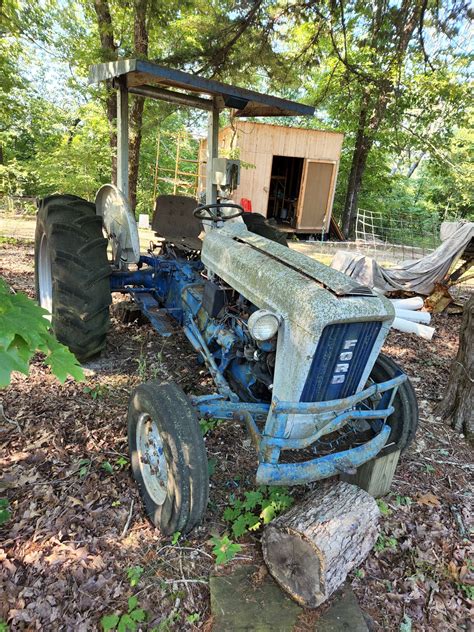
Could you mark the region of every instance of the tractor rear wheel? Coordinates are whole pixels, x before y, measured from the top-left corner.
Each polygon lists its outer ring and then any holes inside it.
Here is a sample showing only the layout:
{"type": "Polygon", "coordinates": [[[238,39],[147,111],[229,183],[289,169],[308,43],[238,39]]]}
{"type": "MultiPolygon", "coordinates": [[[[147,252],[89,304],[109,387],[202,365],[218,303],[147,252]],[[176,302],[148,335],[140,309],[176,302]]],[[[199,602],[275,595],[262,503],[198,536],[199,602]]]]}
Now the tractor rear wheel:
{"type": "Polygon", "coordinates": [[[50,312],[52,329],[58,340],[67,346],[81,362],[95,355],[104,348],[109,324],[109,308],[111,297],[109,278],[111,271],[107,258],[107,241],[102,234],[102,219],[96,215],[94,205],[76,196],[70,195],[52,195],[42,200],[38,211],[35,238],[35,272],[36,294],[39,304],[50,312]]]}
{"type": "Polygon", "coordinates": [[[196,413],[181,388],[173,383],[148,382],[138,386],[132,394],[129,405],[128,418],[128,436],[132,470],[150,520],[163,534],[168,535],[176,532],[187,533],[201,520],[207,505],[209,481],[207,460],[204,442],[196,413]]]}
{"type": "MultiPolygon", "coordinates": [[[[404,383],[399,386],[393,401],[394,411],[386,421],[392,429],[385,447],[381,451],[380,456],[388,454],[397,450],[403,451],[410,445],[414,438],[418,427],[418,407],[415,393],[411,383],[408,378],[404,383]]],[[[392,379],[401,369],[397,363],[389,357],[384,354],[380,354],[377,359],[370,375],[370,381],[377,383],[382,382],[392,379]]]]}

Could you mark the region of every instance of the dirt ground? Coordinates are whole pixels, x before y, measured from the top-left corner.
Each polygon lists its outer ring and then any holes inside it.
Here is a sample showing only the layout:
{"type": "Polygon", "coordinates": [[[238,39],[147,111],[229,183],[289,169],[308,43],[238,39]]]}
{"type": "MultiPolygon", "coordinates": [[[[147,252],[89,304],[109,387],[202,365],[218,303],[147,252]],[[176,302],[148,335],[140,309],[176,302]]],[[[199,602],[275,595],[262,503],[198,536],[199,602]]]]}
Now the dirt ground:
{"type": "MultiPolygon", "coordinates": [[[[29,377],[14,375],[11,386],[1,392],[0,433],[2,442],[3,496],[9,500],[13,515],[1,530],[2,591],[0,615],[15,630],[96,630],[103,615],[127,612],[127,600],[135,594],[138,606],[148,614],[143,630],[211,630],[208,579],[211,572],[227,572],[233,564],[262,563],[258,533],[241,538],[242,550],[228,567],[215,567],[209,540],[212,534],[222,534],[227,527],[222,515],[231,495],[254,489],[255,454],[243,430],[237,424],[223,424],[206,435],[207,453],[215,468],[211,477],[210,500],[205,520],[191,535],[174,543],[154,529],[146,519],[129,467],[126,439],[126,412],[130,392],[139,382],[153,378],[175,380],[189,393],[209,392],[213,385],[181,333],[166,339],[156,336],[149,325],[123,324],[114,319],[105,354],[87,365],[87,382],[69,381],[62,387],[36,359],[29,377]]],[[[390,495],[382,503],[382,534],[373,553],[349,578],[372,631],[469,630],[469,608],[473,606],[473,571],[469,532],[472,493],[472,451],[465,441],[433,415],[434,406],[441,397],[450,363],[456,353],[460,316],[443,314],[434,318],[436,333],[431,342],[392,332],[384,350],[397,360],[413,379],[420,405],[420,427],[416,440],[401,459],[390,495]]],[[[0,245],[0,273],[15,290],[34,295],[32,242],[4,243],[0,245]]],[[[313,629],[318,613],[304,613],[299,630],[313,629]]]]}

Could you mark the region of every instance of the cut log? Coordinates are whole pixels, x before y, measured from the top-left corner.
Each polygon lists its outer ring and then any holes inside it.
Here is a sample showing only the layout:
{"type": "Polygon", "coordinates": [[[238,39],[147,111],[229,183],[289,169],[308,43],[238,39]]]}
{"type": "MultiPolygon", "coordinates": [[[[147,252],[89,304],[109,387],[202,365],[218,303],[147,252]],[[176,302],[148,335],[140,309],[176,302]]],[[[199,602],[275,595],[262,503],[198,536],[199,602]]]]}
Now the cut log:
{"type": "Polygon", "coordinates": [[[283,589],[296,601],[306,607],[315,608],[322,604],[345,580],[350,570],[360,564],[374,546],[379,533],[378,524],[380,513],[374,498],[358,487],[344,482],[330,482],[323,485],[286,513],[270,523],[265,529],[262,540],[263,554],[270,573],[283,589]]]}

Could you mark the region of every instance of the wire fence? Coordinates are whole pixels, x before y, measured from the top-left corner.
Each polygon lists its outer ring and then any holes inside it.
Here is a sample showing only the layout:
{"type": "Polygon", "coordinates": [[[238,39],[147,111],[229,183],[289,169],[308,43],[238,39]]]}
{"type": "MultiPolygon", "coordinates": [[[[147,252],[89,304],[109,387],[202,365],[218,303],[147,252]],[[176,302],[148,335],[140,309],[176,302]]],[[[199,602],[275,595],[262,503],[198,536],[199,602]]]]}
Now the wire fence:
{"type": "Polygon", "coordinates": [[[357,215],[356,226],[356,237],[357,247],[375,253],[382,251],[386,254],[391,252],[395,256],[401,260],[406,259],[418,259],[435,250],[440,244],[440,219],[436,213],[402,212],[395,213],[374,211],[359,208],[357,215]]]}

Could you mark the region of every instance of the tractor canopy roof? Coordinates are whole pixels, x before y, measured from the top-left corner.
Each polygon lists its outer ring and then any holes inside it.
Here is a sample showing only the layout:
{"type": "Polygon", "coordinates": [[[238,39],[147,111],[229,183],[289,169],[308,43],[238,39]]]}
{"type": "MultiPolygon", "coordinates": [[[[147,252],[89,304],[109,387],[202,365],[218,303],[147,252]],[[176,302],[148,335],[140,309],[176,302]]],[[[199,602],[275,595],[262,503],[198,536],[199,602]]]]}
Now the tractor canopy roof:
{"type": "Polygon", "coordinates": [[[90,70],[89,83],[96,83],[106,80],[112,80],[116,87],[125,87],[130,93],[206,110],[229,108],[236,110],[235,116],[310,116],[314,114],[314,108],[310,106],[250,90],[233,86],[182,71],[173,69],[148,61],[137,59],[124,59],[118,61],[93,65],[90,70]]]}

